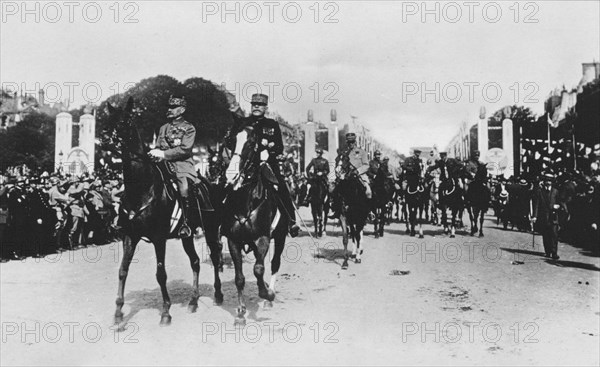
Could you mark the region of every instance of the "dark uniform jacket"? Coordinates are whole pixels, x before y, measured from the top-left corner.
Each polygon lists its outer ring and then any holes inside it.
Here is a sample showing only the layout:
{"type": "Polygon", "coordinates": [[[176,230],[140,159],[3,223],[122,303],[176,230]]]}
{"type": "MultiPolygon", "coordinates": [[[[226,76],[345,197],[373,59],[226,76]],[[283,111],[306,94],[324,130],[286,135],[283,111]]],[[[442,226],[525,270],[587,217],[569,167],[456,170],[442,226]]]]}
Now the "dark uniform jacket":
{"type": "Polygon", "coordinates": [[[339,158],[338,164],[343,161],[347,159],[352,168],[356,170],[358,175],[360,176],[366,173],[370,167],[367,152],[361,148],[357,146],[352,149],[348,149],[342,153],[339,158]]]}
{"type": "Polygon", "coordinates": [[[242,160],[247,159],[252,150],[256,147],[256,151],[253,160],[258,163],[260,157],[260,153],[266,149],[269,155],[267,162],[271,167],[276,175],[280,176],[280,171],[277,156],[282,155],[284,147],[281,130],[278,123],[274,120],[266,117],[258,118],[251,116],[244,118],[236,118],[234,114],[234,124],[225,137],[225,141],[228,146],[233,146],[234,140],[239,132],[246,128],[251,128],[252,132],[249,134],[249,138],[242,151],[242,160]]]}
{"type": "Polygon", "coordinates": [[[461,168],[461,163],[455,159],[451,158],[447,158],[445,161],[441,159],[437,160],[435,164],[427,168],[427,173],[436,169],[440,169],[440,179],[443,181],[450,177],[454,177],[456,173],[461,168]]]}
{"type": "Polygon", "coordinates": [[[558,195],[558,190],[552,186],[549,192],[545,187],[538,189],[535,198],[533,208],[533,217],[537,218],[536,224],[540,225],[542,227],[558,223],[557,209],[554,208],[554,205],[558,205],[559,203],[557,199],[558,195]]]}
{"type": "Polygon", "coordinates": [[[403,171],[404,175],[409,176],[422,176],[423,164],[422,159],[411,156],[406,159],[403,166],[403,171]]]}
{"type": "Polygon", "coordinates": [[[160,128],[157,140],[157,148],[163,150],[167,164],[171,170],[177,177],[182,178],[187,177],[195,181],[197,180],[192,153],[192,149],[194,144],[196,131],[193,125],[182,118],[178,118],[164,125],[160,128]]]}
{"type": "Polygon", "coordinates": [[[326,179],[330,171],[329,163],[327,159],[317,157],[312,159],[308,166],[306,168],[307,175],[309,178],[313,178],[326,179]],[[318,171],[322,173],[321,176],[317,175],[318,171]],[[314,171],[314,173],[311,173],[311,167],[314,171]]]}

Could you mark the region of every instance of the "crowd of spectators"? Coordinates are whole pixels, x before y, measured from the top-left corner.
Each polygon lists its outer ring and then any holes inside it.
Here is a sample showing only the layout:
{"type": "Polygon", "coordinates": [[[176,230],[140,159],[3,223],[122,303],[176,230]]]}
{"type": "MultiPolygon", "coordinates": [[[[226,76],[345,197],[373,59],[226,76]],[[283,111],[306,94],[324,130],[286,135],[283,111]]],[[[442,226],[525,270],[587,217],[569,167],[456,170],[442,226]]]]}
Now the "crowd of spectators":
{"type": "Polygon", "coordinates": [[[0,257],[2,262],[22,259],[29,256],[43,256],[48,254],[90,246],[102,245],[113,241],[118,234],[117,217],[124,188],[122,174],[109,169],[78,175],[45,172],[37,174],[25,169],[7,169],[0,177],[0,257]]]}

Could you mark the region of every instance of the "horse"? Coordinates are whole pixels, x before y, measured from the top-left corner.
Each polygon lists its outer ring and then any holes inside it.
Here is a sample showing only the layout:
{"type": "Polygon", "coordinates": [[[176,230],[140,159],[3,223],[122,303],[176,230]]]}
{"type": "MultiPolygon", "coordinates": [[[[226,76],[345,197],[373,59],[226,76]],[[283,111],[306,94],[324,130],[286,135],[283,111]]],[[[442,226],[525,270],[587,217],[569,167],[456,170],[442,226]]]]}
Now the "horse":
{"type": "Polygon", "coordinates": [[[440,222],[440,218],[438,217],[439,201],[440,197],[439,192],[440,183],[439,172],[437,175],[435,174],[430,175],[428,180],[426,181],[425,185],[428,196],[427,200],[429,204],[430,218],[431,224],[438,225],[440,222]]]}
{"type": "Polygon", "coordinates": [[[485,214],[489,208],[489,205],[491,197],[491,192],[488,186],[487,175],[487,164],[480,164],[477,169],[474,179],[470,183],[466,195],[468,204],[467,209],[471,225],[471,233],[472,237],[478,230],[477,222],[479,219],[479,237],[483,237],[483,223],[485,214]]]}
{"type": "Polygon", "coordinates": [[[444,233],[447,234],[450,232],[450,238],[454,238],[456,228],[457,214],[464,209],[464,202],[463,191],[458,182],[461,176],[466,172],[463,167],[454,167],[454,170],[448,170],[449,175],[446,179],[441,181],[440,188],[440,207],[442,214],[442,221],[444,228],[444,233]],[[451,219],[450,228],[448,228],[447,211],[448,207],[451,211],[451,219]]]}
{"type": "Polygon", "coordinates": [[[375,216],[374,227],[375,238],[383,237],[384,233],[384,226],[387,219],[387,213],[389,209],[389,205],[393,198],[394,192],[394,186],[393,179],[388,177],[388,172],[380,166],[373,180],[372,191],[373,191],[372,206],[372,210],[375,216]]]}
{"type": "Polygon", "coordinates": [[[324,215],[325,210],[324,209],[328,194],[328,186],[327,182],[323,179],[315,178],[312,183],[309,195],[311,199],[310,202],[311,211],[315,228],[315,237],[322,237],[324,229],[324,215]]]}
{"type": "Polygon", "coordinates": [[[408,175],[406,178],[406,186],[405,195],[406,205],[408,209],[408,216],[406,224],[406,234],[410,233],[410,237],[415,236],[415,226],[418,222],[419,232],[419,238],[424,238],[423,234],[422,225],[424,206],[424,204],[427,199],[427,194],[422,183],[422,178],[418,175],[408,175]]]}
{"type": "MultiPolygon", "coordinates": [[[[227,185],[221,220],[221,233],[227,237],[229,250],[235,269],[235,280],[238,296],[238,304],[234,325],[240,327],[246,324],[245,314],[246,308],[244,295],[245,279],[242,266],[242,249],[247,248],[246,252],[253,251],[256,260],[253,269],[257,281],[259,298],[265,299],[264,307],[272,307],[272,302],[275,298],[275,289],[276,277],[281,265],[281,256],[283,252],[288,229],[288,215],[280,213],[279,197],[274,186],[279,184],[277,179],[269,164],[263,161],[256,163],[252,153],[247,158],[234,187],[227,185]],[[271,239],[274,239],[274,253],[271,262],[271,276],[269,284],[264,281],[265,268],[264,263],[268,252],[271,239]]],[[[230,161],[229,156],[235,147],[227,147],[223,144],[217,153],[209,159],[209,165],[213,166],[215,171],[220,171],[217,177],[224,177],[230,161]]]]}
{"type": "MultiPolygon", "coordinates": [[[[119,282],[114,321],[121,331],[124,326],[123,319],[124,291],[130,265],[138,243],[143,238],[147,239],[154,245],[157,265],[156,277],[163,297],[160,325],[165,327],[171,323],[172,318],[169,312],[171,303],[166,284],[165,256],[167,239],[176,238],[175,231],[171,230],[172,225],[171,220],[172,214],[179,205],[168,185],[172,184],[165,181],[165,172],[147,154],[147,149],[134,122],[133,98],[129,97],[125,108],[115,107],[108,103],[108,118],[107,125],[102,134],[102,142],[104,147],[120,154],[122,159],[125,194],[122,201],[119,224],[122,228],[124,253],[119,270],[119,282]]],[[[218,225],[215,212],[198,210],[190,213],[187,219],[190,228],[202,227],[204,231],[214,269],[215,304],[221,304],[223,300],[219,275],[219,264],[222,247],[218,235],[218,225]]],[[[188,306],[189,312],[196,312],[198,307],[199,289],[198,280],[200,268],[200,259],[195,251],[193,236],[182,239],[183,247],[190,260],[193,276],[193,294],[188,306]]]]}
{"type": "Polygon", "coordinates": [[[341,202],[340,223],[343,235],[344,255],[344,260],[342,266],[343,271],[348,268],[348,245],[349,235],[351,236],[354,246],[352,256],[355,260],[355,263],[362,263],[361,256],[363,252],[363,248],[361,247],[362,233],[370,211],[369,200],[366,195],[365,188],[356,173],[351,171],[351,166],[349,162],[343,162],[339,168],[340,174],[337,189],[341,202]]]}

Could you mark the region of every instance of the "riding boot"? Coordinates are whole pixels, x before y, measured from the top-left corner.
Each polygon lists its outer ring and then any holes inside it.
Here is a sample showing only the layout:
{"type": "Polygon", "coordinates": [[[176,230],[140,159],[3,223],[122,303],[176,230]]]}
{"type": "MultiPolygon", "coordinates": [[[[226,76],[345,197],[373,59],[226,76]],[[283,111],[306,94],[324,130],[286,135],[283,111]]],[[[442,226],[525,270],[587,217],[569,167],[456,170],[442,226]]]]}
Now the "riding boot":
{"type": "Polygon", "coordinates": [[[331,194],[331,201],[330,209],[332,210],[332,214],[327,218],[331,219],[339,219],[340,215],[340,210],[339,199],[337,194],[334,190],[331,194]]]}
{"type": "Polygon", "coordinates": [[[192,232],[187,222],[188,214],[189,216],[190,201],[188,197],[184,197],[182,201],[183,208],[182,209],[183,221],[182,225],[179,230],[178,233],[179,238],[186,238],[191,236],[192,232]]]}
{"type": "Polygon", "coordinates": [[[283,207],[283,212],[287,213],[288,219],[288,230],[291,237],[297,237],[299,232],[300,227],[296,223],[295,213],[295,209],[289,193],[284,183],[279,189],[278,193],[281,200],[280,201],[283,207]]]}

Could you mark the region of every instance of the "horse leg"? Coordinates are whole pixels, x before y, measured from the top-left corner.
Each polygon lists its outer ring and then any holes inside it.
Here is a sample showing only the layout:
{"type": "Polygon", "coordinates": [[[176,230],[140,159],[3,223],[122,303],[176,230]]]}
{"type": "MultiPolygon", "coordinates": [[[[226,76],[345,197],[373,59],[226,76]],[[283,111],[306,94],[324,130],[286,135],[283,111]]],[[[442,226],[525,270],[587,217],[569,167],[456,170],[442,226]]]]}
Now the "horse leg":
{"type": "Polygon", "coordinates": [[[168,326],[171,322],[171,316],[169,312],[171,305],[170,297],[169,297],[166,284],[167,282],[167,276],[165,266],[166,238],[161,238],[159,239],[153,239],[156,256],[157,265],[156,278],[159,284],[163,298],[163,306],[162,308],[160,326],[168,326]]]}
{"type": "MultiPolygon", "coordinates": [[[[223,246],[221,242],[217,239],[215,240],[207,241],[207,245],[210,250],[210,255],[211,261],[213,265],[214,279],[214,285],[215,293],[214,291],[215,303],[217,305],[221,305],[223,302],[223,294],[222,294],[220,277],[219,273],[223,271],[223,246]]],[[[210,238],[207,234],[206,238],[210,238]]]]}
{"type": "Polygon", "coordinates": [[[273,301],[275,297],[275,293],[267,286],[264,280],[264,276],[265,270],[264,261],[269,249],[270,239],[268,236],[262,236],[258,239],[256,248],[254,252],[256,260],[254,266],[254,274],[257,280],[258,291],[259,297],[269,301],[273,301]]]}
{"type": "Polygon", "coordinates": [[[410,204],[409,207],[409,213],[410,231],[410,235],[411,237],[415,236],[415,229],[416,215],[417,209],[415,205],[414,204],[410,204]]]}
{"type": "Polygon", "coordinates": [[[378,229],[379,225],[379,210],[378,208],[374,208],[373,213],[374,211],[374,236],[375,238],[379,238],[379,233],[378,229]]]}
{"type": "Polygon", "coordinates": [[[419,237],[420,239],[424,238],[424,237],[422,228],[423,216],[424,209],[426,213],[428,211],[422,206],[420,206],[419,211],[419,219],[418,223],[419,233],[419,237]]]}
{"type": "Polygon", "coordinates": [[[342,265],[342,269],[345,270],[348,268],[348,261],[349,257],[348,252],[348,230],[345,216],[341,215],[340,218],[340,224],[342,231],[343,238],[342,239],[344,250],[343,249],[344,260],[342,265]]]}
{"type": "Polygon", "coordinates": [[[470,233],[472,237],[477,230],[477,226],[476,221],[477,223],[477,217],[475,216],[476,210],[475,212],[476,209],[471,207],[469,204],[466,208],[468,214],[471,227],[471,229],[470,233]]]}
{"type": "Polygon", "coordinates": [[[363,233],[362,229],[358,231],[358,228],[353,225],[354,241],[355,239],[354,246],[356,252],[356,256],[355,263],[360,264],[362,261],[361,256],[363,252],[363,250],[361,246],[362,233],[363,233]]]}
{"type": "Polygon", "coordinates": [[[383,237],[384,235],[384,229],[386,218],[386,212],[387,212],[385,207],[381,208],[380,216],[379,233],[380,237],[383,237]]]}
{"type": "Polygon", "coordinates": [[[124,293],[125,285],[128,274],[129,268],[135,252],[139,239],[139,238],[132,239],[129,235],[125,235],[123,241],[123,249],[124,253],[120,267],[119,272],[119,280],[118,293],[116,301],[116,308],[114,320],[115,325],[118,325],[122,326],[123,320],[123,316],[122,308],[124,304],[124,293]]]}
{"type": "Polygon", "coordinates": [[[451,208],[451,221],[450,238],[455,238],[456,221],[456,217],[458,212],[458,209],[456,208],[451,208]]]}
{"type": "Polygon", "coordinates": [[[448,234],[449,228],[448,230],[448,226],[447,209],[445,204],[443,205],[441,205],[441,218],[442,224],[444,228],[444,233],[447,234],[448,234]]]}
{"type": "Polygon", "coordinates": [[[479,237],[484,237],[483,231],[483,225],[485,213],[485,211],[484,209],[480,209],[480,214],[479,212],[480,217],[479,222],[480,226],[479,227],[479,237]]]}
{"type": "Polygon", "coordinates": [[[281,264],[281,256],[283,252],[285,244],[285,234],[281,236],[275,236],[274,251],[273,257],[271,261],[271,276],[269,284],[269,288],[275,293],[276,276],[280,268],[281,264]]]}
{"type": "Polygon", "coordinates": [[[193,294],[188,306],[188,311],[192,313],[196,312],[198,307],[198,299],[200,295],[198,282],[200,267],[200,260],[195,250],[194,245],[193,236],[192,236],[182,239],[183,246],[185,251],[187,255],[190,260],[190,264],[193,272],[193,294]]]}
{"type": "Polygon", "coordinates": [[[244,294],[245,278],[243,273],[242,262],[241,245],[235,242],[228,238],[228,246],[232,260],[234,265],[235,273],[235,282],[238,293],[238,303],[237,314],[233,325],[244,327],[246,323],[246,320],[244,316],[246,312],[246,308],[244,298],[244,294]]]}
{"type": "Polygon", "coordinates": [[[316,209],[314,204],[312,202],[311,204],[311,213],[313,218],[314,232],[315,237],[318,237],[318,217],[316,209]]]}

